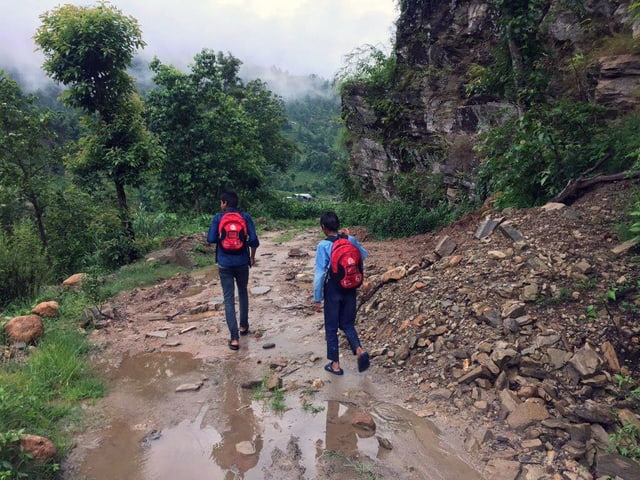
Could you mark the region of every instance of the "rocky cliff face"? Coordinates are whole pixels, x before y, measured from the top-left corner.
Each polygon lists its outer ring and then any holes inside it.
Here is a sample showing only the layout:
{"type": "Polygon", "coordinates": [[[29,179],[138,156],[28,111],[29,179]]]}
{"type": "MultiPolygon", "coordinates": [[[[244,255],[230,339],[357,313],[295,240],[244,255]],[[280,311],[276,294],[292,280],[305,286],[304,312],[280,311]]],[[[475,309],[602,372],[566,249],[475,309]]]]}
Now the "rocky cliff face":
{"type": "MultiPolygon", "coordinates": [[[[473,149],[479,128],[516,107],[497,95],[469,95],[467,90],[474,68],[490,66],[493,61],[492,51],[500,39],[498,22],[499,15],[493,2],[470,0],[443,2],[424,0],[402,0],[400,7],[395,44],[396,68],[391,82],[382,88],[362,83],[351,83],[343,92],[343,117],[350,135],[349,147],[352,172],[360,179],[365,191],[388,199],[397,196],[399,176],[405,173],[420,176],[442,178],[450,196],[473,194],[475,172],[480,160],[473,149]]],[[[548,62],[553,74],[549,95],[568,96],[609,106],[620,112],[636,108],[639,102],[640,76],[640,55],[602,47],[606,39],[624,35],[628,38],[639,33],[638,22],[632,22],[628,10],[629,2],[590,0],[571,10],[567,2],[553,0],[548,3],[536,34],[550,53],[548,62]],[[578,70],[571,58],[583,58],[587,61],[578,70]]]]}

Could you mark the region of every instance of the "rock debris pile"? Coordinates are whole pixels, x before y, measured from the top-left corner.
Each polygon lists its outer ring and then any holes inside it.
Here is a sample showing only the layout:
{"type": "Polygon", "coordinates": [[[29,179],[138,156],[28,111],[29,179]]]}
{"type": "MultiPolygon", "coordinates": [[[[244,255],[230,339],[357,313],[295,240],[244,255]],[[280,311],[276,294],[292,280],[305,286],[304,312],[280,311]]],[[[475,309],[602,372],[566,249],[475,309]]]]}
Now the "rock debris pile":
{"type": "Polygon", "coordinates": [[[624,446],[619,430],[628,423],[640,428],[640,308],[638,259],[633,242],[623,243],[615,233],[633,185],[622,183],[600,187],[570,205],[550,204],[539,208],[478,211],[437,233],[385,243],[385,255],[376,255],[376,243],[370,243],[371,261],[368,266],[368,282],[360,292],[359,325],[363,341],[372,353],[373,363],[390,371],[395,381],[411,390],[410,406],[422,415],[450,418],[452,425],[467,426],[466,448],[487,463],[486,477],[494,479],[545,479],[640,478],[640,465],[611,451],[611,434],[624,446]],[[394,256],[389,247],[395,245],[398,255],[394,256]]]}

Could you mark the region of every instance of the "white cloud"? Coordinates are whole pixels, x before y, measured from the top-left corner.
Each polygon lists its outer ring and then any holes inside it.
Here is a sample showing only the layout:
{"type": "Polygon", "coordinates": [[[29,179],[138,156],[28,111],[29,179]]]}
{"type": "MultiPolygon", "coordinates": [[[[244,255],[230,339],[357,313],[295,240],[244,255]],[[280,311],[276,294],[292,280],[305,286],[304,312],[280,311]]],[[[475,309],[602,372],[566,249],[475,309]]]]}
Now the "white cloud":
{"type": "MultiPolygon", "coordinates": [[[[274,66],[296,75],[316,74],[330,79],[343,64],[345,55],[363,44],[390,45],[394,23],[398,14],[395,5],[397,0],[180,0],[113,0],[109,2],[139,22],[147,46],[141,54],[147,57],[158,56],[163,63],[172,63],[182,68],[186,67],[197,53],[205,48],[232,54],[247,65],[274,66]]],[[[36,69],[42,64],[42,56],[33,52],[35,48],[32,38],[40,23],[39,15],[61,4],[94,5],[95,2],[71,0],[67,1],[45,0],[0,0],[0,65],[36,69]]]]}

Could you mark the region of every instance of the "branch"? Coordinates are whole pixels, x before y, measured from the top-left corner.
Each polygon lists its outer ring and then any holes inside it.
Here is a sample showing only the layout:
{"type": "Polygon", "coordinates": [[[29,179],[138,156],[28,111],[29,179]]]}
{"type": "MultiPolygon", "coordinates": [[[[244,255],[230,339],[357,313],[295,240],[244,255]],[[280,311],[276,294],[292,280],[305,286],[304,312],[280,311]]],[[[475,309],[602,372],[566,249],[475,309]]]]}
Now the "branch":
{"type": "Polygon", "coordinates": [[[570,183],[557,195],[550,200],[553,202],[557,202],[564,203],[579,196],[581,191],[586,189],[596,184],[638,178],[640,178],[640,171],[627,171],[621,173],[606,175],[601,174],[590,178],[585,178],[582,176],[570,183]]]}

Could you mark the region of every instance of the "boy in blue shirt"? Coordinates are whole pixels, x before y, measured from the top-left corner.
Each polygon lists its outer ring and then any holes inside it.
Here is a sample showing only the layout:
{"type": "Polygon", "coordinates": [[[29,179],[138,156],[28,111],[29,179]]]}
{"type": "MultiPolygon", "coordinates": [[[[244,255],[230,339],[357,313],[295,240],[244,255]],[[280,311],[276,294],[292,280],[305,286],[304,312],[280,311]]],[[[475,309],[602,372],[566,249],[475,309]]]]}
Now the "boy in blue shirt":
{"type": "Polygon", "coordinates": [[[207,236],[207,242],[217,244],[216,251],[216,260],[218,264],[219,276],[223,292],[226,322],[230,333],[230,338],[228,345],[231,350],[239,350],[239,335],[245,335],[249,334],[248,309],[248,288],[249,268],[256,263],[255,257],[256,251],[259,246],[259,241],[252,218],[248,213],[238,211],[239,198],[235,191],[227,190],[221,194],[220,201],[221,212],[216,214],[213,218],[207,236]],[[236,252],[231,252],[220,247],[224,244],[220,234],[220,224],[224,215],[231,212],[238,212],[246,225],[246,234],[243,233],[244,247],[236,252]],[[240,327],[238,327],[235,308],[235,285],[238,289],[240,327]]]}
{"type": "MultiPolygon", "coordinates": [[[[337,375],[343,375],[343,371],[340,366],[339,355],[338,329],[343,331],[354,355],[357,355],[358,369],[361,373],[369,368],[369,354],[362,348],[355,326],[357,289],[343,290],[334,282],[329,280],[331,252],[333,245],[333,241],[337,240],[340,228],[338,216],[333,212],[324,212],[320,219],[321,228],[326,238],[319,242],[316,249],[314,283],[314,300],[317,313],[322,311],[322,302],[324,298],[324,324],[327,347],[327,358],[331,361],[323,367],[327,372],[337,375]]],[[[349,241],[357,247],[363,260],[369,255],[357,239],[346,232],[349,241]]]]}

